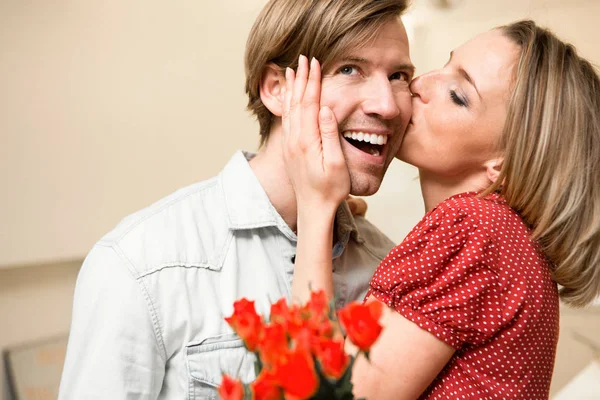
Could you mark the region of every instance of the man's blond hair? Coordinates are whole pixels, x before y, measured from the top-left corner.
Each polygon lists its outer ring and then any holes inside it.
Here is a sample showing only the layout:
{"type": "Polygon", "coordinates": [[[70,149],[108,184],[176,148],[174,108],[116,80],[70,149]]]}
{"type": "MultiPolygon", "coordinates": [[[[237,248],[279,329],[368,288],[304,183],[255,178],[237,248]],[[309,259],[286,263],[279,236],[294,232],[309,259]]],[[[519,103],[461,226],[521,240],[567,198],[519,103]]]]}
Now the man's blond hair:
{"type": "Polygon", "coordinates": [[[265,143],[270,133],[273,116],[261,101],[259,89],[267,63],[273,63],[282,69],[286,67],[296,68],[299,55],[303,54],[309,58],[318,58],[324,70],[334,60],[338,59],[351,49],[360,48],[375,36],[381,26],[390,19],[397,18],[405,11],[408,5],[408,0],[271,0],[265,6],[252,27],[247,43],[245,57],[246,89],[249,99],[247,109],[256,115],[260,125],[261,145],[265,143]]]}

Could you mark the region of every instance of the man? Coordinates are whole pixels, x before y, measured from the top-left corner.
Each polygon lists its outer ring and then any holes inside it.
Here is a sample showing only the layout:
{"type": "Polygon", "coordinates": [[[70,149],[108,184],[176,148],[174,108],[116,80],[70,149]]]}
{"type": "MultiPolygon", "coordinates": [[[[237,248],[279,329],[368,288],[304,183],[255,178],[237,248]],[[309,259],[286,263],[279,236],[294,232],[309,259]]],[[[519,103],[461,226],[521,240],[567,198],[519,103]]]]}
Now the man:
{"type": "MultiPolygon", "coordinates": [[[[319,59],[323,67],[322,103],[334,111],[344,138],[342,143],[355,196],[375,194],[388,166],[399,147],[411,113],[408,83],[412,76],[406,33],[398,16],[407,8],[404,0],[271,0],[263,9],[250,34],[246,51],[246,83],[250,110],[259,118],[262,149],[255,155],[237,152],[217,177],[183,189],[122,221],[116,228],[97,243],[84,262],[76,286],[72,326],[60,393],[60,399],[214,399],[223,372],[250,382],[254,377],[253,359],[223,319],[231,314],[234,301],[243,297],[255,300],[258,312],[267,314],[271,302],[285,296],[289,299],[294,270],[296,211],[295,195],[284,168],[281,144],[281,90],[285,84],[284,67],[295,67],[300,54],[319,59]]],[[[363,218],[353,218],[346,203],[337,213],[334,246],[334,282],[337,306],[363,298],[373,271],[394,244],[363,218]]]]}

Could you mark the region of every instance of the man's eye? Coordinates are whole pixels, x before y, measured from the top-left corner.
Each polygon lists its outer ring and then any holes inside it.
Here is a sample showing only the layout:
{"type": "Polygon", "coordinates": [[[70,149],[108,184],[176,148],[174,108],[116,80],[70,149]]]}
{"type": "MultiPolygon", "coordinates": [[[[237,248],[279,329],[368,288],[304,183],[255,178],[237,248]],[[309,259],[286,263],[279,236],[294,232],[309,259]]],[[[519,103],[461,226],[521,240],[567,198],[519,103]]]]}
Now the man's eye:
{"type": "Polygon", "coordinates": [[[405,72],[397,72],[393,74],[389,77],[390,82],[392,80],[396,80],[409,81],[410,79],[409,75],[405,72]]]}
{"type": "Polygon", "coordinates": [[[357,73],[357,68],[356,68],[353,66],[344,66],[339,69],[339,73],[345,75],[352,75],[356,73],[357,73]]]}

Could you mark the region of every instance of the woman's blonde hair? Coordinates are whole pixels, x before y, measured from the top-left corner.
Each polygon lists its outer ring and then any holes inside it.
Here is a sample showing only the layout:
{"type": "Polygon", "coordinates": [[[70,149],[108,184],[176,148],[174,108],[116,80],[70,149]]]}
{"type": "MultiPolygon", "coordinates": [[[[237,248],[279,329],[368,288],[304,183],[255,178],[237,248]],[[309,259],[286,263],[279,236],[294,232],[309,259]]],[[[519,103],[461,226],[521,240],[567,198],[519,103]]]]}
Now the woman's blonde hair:
{"type": "Polygon", "coordinates": [[[245,57],[246,89],[249,99],[247,109],[256,115],[260,125],[261,145],[265,143],[269,136],[273,116],[261,101],[259,89],[267,63],[274,63],[283,69],[287,67],[296,68],[298,57],[302,54],[309,58],[316,57],[324,69],[334,60],[338,59],[350,49],[355,49],[365,45],[376,34],[383,24],[392,18],[399,18],[408,6],[408,0],[271,0],[265,6],[252,27],[247,43],[245,57]]]}
{"type": "Polygon", "coordinates": [[[544,253],[553,264],[553,278],[561,287],[561,299],[571,306],[583,306],[594,300],[600,293],[600,84],[597,72],[589,62],[579,57],[574,47],[561,41],[549,31],[539,27],[532,21],[521,21],[499,28],[503,34],[519,46],[520,50],[501,146],[504,154],[504,161],[499,178],[486,192],[501,190],[507,201],[533,227],[533,238],[539,242],[544,253]]]}

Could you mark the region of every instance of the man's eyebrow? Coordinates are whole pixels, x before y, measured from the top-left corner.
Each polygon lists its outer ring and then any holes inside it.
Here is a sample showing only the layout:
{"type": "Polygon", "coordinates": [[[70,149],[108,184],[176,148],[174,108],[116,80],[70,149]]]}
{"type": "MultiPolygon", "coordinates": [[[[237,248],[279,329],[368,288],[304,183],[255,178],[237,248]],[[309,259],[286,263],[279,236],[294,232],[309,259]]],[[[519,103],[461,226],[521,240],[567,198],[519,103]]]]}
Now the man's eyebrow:
{"type": "Polygon", "coordinates": [[[347,55],[342,57],[341,58],[338,63],[343,63],[348,62],[360,64],[370,64],[369,60],[366,59],[361,57],[347,55]]]}
{"type": "MultiPolygon", "coordinates": [[[[365,64],[369,65],[372,64],[370,61],[364,58],[355,56],[343,56],[338,62],[338,64],[343,63],[348,63],[365,64]]],[[[400,64],[396,64],[393,69],[404,71],[410,71],[411,74],[414,74],[415,68],[412,63],[404,63],[400,64]]]]}
{"type": "MultiPolygon", "coordinates": [[[[473,79],[472,78],[464,68],[460,67],[459,66],[458,70],[461,75],[471,84],[476,91],[481,100],[482,98],[482,97],[473,79]]],[[[450,54],[450,60],[452,59],[453,51],[451,51],[450,54]]]]}

